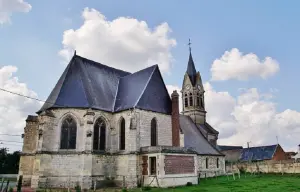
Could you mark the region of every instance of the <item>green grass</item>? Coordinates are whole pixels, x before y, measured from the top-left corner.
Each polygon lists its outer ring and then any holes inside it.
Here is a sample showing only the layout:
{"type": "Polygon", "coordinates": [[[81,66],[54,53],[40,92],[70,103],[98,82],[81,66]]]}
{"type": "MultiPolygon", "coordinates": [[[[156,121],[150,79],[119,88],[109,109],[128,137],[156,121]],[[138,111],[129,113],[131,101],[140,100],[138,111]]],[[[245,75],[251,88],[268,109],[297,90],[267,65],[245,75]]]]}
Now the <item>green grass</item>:
{"type": "MultiPolygon", "coordinates": [[[[151,189],[150,192],[197,192],[195,191],[204,192],[300,192],[300,176],[298,175],[251,175],[246,175],[248,176],[243,176],[239,179],[233,180],[232,175],[228,181],[227,176],[223,177],[204,179],[201,180],[199,185],[181,187],[164,189],[154,188],[151,189]]],[[[139,189],[137,189],[133,192],[142,191],[139,189]]]]}

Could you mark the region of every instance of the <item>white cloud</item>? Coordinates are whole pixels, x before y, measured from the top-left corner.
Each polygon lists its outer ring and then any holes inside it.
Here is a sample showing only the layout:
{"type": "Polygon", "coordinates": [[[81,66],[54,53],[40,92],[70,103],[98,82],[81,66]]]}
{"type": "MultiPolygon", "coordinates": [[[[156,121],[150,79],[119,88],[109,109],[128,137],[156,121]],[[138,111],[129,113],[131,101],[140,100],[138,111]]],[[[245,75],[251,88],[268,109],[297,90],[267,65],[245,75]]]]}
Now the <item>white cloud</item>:
{"type": "Polygon", "coordinates": [[[172,55],[171,54],[170,49],[176,45],[176,40],[169,37],[171,30],[167,23],[163,23],[157,26],[153,29],[150,28],[145,21],[140,21],[134,18],[120,17],[110,21],[101,13],[94,9],[85,8],[82,14],[84,21],[83,25],[79,28],[75,30],[71,29],[65,31],[63,37],[62,43],[64,48],[58,53],[68,62],[76,49],[77,54],[110,66],[132,72],[144,68],[149,65],[158,64],[162,72],[168,72],[171,66],[172,55]]]}
{"type": "Polygon", "coordinates": [[[238,49],[234,48],[229,51],[226,51],[221,58],[215,60],[211,66],[212,80],[218,81],[222,81],[232,79],[243,80],[247,80],[252,77],[259,77],[265,79],[273,75],[279,71],[279,63],[271,57],[267,57],[263,60],[260,60],[257,55],[251,53],[243,55],[238,49]]]}
{"type": "Polygon", "coordinates": [[[216,92],[208,82],[205,86],[206,93],[205,98],[207,114],[207,121],[220,131],[219,144],[240,145],[246,146],[247,141],[251,141],[250,145],[255,146],[272,144],[276,144],[276,135],[278,138],[279,142],[285,150],[296,150],[299,143],[300,133],[300,113],[296,111],[288,109],[282,112],[278,112],[276,109],[276,104],[270,98],[265,96],[266,95],[270,96],[273,93],[261,93],[255,88],[245,90],[236,98],[232,97],[228,92],[216,92]]]}
{"type": "MultiPolygon", "coordinates": [[[[261,93],[255,88],[247,89],[243,89],[239,96],[235,98],[227,92],[219,92],[213,89],[212,85],[208,82],[204,84],[205,92],[205,101],[207,113],[207,121],[220,132],[219,137],[218,144],[233,145],[241,145],[246,147],[247,142],[251,141],[250,146],[254,146],[276,144],[277,142],[276,135],[278,138],[279,142],[286,151],[291,150],[296,150],[299,143],[300,133],[300,113],[296,111],[288,109],[282,112],[278,112],[276,109],[276,103],[272,102],[271,98],[274,96],[272,90],[267,93],[261,93]]],[[[180,94],[180,111],[182,108],[182,103],[180,90],[180,86],[167,85],[167,89],[170,94],[175,90],[180,94]]]]}
{"type": "MultiPolygon", "coordinates": [[[[34,100],[18,96],[4,91],[0,91],[0,134],[7,134],[20,135],[19,137],[0,135],[0,143],[2,142],[4,144],[0,144],[0,147],[8,147],[11,153],[16,150],[21,150],[22,143],[14,143],[17,142],[22,142],[21,135],[23,133],[25,125],[25,120],[29,114],[33,114],[41,107],[40,103],[34,100]]],[[[0,69],[0,87],[7,90],[24,95],[32,97],[37,98],[37,94],[28,88],[26,84],[19,82],[18,78],[12,75],[17,71],[17,68],[13,66],[5,66],[0,69]]]]}
{"type": "Polygon", "coordinates": [[[30,11],[32,7],[29,3],[25,2],[22,0],[0,0],[0,24],[9,23],[12,13],[17,12],[23,12],[25,13],[30,11]]]}

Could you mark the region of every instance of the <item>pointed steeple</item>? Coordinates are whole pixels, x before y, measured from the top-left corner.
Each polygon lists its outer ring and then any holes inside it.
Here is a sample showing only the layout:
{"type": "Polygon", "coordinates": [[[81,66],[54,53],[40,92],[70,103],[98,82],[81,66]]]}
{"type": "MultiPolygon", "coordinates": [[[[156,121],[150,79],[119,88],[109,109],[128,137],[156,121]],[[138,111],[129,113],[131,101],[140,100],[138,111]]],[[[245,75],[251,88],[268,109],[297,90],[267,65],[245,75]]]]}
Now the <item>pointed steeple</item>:
{"type": "Polygon", "coordinates": [[[195,85],[196,81],[196,77],[197,73],[194,63],[192,56],[191,49],[191,45],[190,47],[191,43],[189,38],[189,53],[190,51],[189,58],[187,67],[187,71],[186,71],[189,76],[193,86],[195,85]]]}

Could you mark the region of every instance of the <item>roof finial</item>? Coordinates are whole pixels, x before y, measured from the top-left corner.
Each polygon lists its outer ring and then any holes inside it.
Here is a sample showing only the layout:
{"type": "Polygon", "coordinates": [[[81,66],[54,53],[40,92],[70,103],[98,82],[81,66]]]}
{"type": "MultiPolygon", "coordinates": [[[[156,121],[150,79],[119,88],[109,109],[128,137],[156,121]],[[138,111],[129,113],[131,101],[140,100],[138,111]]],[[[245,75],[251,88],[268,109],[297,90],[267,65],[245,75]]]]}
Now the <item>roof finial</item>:
{"type": "Polygon", "coordinates": [[[191,46],[190,37],[189,39],[189,44],[188,42],[189,48],[190,53],[191,51],[191,46]]]}
{"type": "Polygon", "coordinates": [[[74,57],[76,54],[76,49],[74,52],[74,57]]]}

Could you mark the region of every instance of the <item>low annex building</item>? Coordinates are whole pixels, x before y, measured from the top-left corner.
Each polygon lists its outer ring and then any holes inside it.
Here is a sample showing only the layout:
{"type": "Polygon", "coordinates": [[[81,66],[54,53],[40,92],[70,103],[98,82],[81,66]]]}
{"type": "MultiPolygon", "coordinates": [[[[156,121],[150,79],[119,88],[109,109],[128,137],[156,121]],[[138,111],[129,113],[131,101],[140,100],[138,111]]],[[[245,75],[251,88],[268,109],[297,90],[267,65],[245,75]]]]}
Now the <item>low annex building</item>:
{"type": "Polygon", "coordinates": [[[192,55],[190,50],[189,60],[182,87],[182,99],[175,90],[170,98],[157,64],[136,72],[131,73],[110,67],[87,59],[75,54],[64,71],[42,108],[37,112],[37,116],[28,116],[24,134],[24,143],[20,161],[19,175],[23,175],[23,185],[30,186],[36,188],[45,186],[55,188],[74,187],[77,183],[84,189],[103,186],[105,180],[113,181],[115,185],[130,187],[136,187],[140,185],[148,185],[165,187],[180,185],[184,185],[188,182],[197,183],[199,176],[204,177],[215,176],[215,174],[223,174],[225,170],[225,157],[216,147],[219,133],[206,122],[206,116],[203,87],[200,73],[196,71],[192,55]],[[179,113],[179,99],[183,100],[183,112],[179,113]]]}

